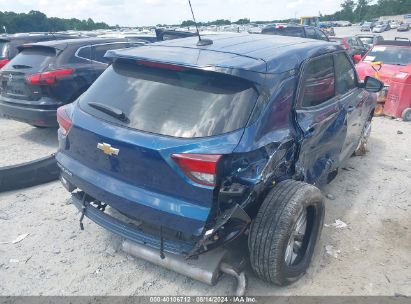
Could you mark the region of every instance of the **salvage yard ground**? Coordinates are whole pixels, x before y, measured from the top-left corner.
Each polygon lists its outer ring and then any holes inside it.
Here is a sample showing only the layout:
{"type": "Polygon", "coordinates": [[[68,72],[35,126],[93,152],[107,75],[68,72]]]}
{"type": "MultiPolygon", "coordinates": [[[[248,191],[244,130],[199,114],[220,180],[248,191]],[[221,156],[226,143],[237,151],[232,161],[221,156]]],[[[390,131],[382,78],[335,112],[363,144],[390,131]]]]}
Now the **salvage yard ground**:
{"type": "MultiPolygon", "coordinates": [[[[327,197],[325,226],[312,264],[307,275],[295,284],[285,288],[274,287],[258,280],[248,268],[249,286],[247,295],[411,295],[411,123],[385,118],[375,118],[369,146],[370,152],[364,157],[352,158],[334,181],[323,190],[327,197]]],[[[232,278],[224,276],[217,286],[211,287],[143,261],[132,258],[121,252],[116,252],[120,239],[86,219],[84,232],[79,229],[79,214],[71,203],[70,196],[57,181],[42,186],[0,194],[0,295],[216,295],[232,295],[234,282],[232,278]]],[[[56,149],[55,130],[40,130],[13,121],[0,120],[0,161],[2,166],[35,159],[50,154],[56,149]]],[[[343,31],[352,31],[352,29],[337,29],[343,31]]]]}

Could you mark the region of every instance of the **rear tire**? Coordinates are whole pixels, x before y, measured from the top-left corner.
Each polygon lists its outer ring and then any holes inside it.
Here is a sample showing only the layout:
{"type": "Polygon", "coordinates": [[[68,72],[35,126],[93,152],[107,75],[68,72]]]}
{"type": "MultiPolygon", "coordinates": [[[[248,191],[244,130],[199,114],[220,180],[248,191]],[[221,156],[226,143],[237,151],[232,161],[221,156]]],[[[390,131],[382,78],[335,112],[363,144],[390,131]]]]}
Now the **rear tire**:
{"type": "Polygon", "coordinates": [[[411,108],[406,108],[402,113],[402,117],[403,121],[411,121],[411,108]]]}
{"type": "Polygon", "coordinates": [[[290,284],[299,279],[306,271],[309,266],[315,247],[321,233],[324,217],[324,197],[319,189],[309,184],[292,180],[288,180],[280,183],[270,191],[262,204],[258,213],[251,226],[248,242],[251,266],[258,277],[267,282],[282,286],[290,284]]]}

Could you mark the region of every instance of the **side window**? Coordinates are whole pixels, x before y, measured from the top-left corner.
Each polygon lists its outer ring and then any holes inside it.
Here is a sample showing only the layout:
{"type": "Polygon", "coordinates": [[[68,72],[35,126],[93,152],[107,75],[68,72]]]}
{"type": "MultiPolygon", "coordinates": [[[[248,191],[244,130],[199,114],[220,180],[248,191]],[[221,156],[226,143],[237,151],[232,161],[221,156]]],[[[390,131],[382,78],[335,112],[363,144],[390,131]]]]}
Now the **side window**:
{"type": "Polygon", "coordinates": [[[89,46],[85,46],[80,48],[77,53],[77,57],[81,58],[82,59],[91,60],[91,47],[89,46]]]}
{"type": "Polygon", "coordinates": [[[317,36],[315,31],[314,28],[307,27],[306,29],[305,27],[306,34],[306,38],[315,39],[317,39],[317,36]]]}
{"type": "Polygon", "coordinates": [[[328,41],[328,37],[320,30],[316,30],[318,38],[321,40],[323,40],[328,41]]]}
{"type": "Polygon", "coordinates": [[[336,86],[336,95],[343,95],[356,87],[356,78],[354,69],[351,64],[345,53],[340,53],[335,55],[335,64],[336,86]]]}
{"type": "Polygon", "coordinates": [[[362,42],[359,38],[355,38],[357,45],[361,47],[365,47],[364,46],[362,42]]]}
{"type": "Polygon", "coordinates": [[[128,47],[130,45],[127,43],[113,43],[111,44],[97,45],[93,47],[94,54],[93,56],[93,60],[102,63],[107,64],[111,61],[109,59],[104,57],[104,56],[108,50],[112,50],[124,48],[128,47]]]}
{"type": "Polygon", "coordinates": [[[310,107],[319,105],[327,101],[335,96],[335,80],[333,59],[332,55],[329,55],[314,59],[307,63],[304,69],[304,74],[302,77],[302,107],[310,107]]]}

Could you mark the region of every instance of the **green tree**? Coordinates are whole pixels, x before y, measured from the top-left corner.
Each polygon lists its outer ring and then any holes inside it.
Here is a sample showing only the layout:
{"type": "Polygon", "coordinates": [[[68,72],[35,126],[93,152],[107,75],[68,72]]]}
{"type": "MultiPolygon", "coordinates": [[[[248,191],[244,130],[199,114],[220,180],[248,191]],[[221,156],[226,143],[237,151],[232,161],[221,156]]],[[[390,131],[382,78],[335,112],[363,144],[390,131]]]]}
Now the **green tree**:
{"type": "Polygon", "coordinates": [[[250,23],[250,19],[246,18],[241,18],[243,19],[240,19],[233,23],[238,24],[246,24],[250,23]]]}

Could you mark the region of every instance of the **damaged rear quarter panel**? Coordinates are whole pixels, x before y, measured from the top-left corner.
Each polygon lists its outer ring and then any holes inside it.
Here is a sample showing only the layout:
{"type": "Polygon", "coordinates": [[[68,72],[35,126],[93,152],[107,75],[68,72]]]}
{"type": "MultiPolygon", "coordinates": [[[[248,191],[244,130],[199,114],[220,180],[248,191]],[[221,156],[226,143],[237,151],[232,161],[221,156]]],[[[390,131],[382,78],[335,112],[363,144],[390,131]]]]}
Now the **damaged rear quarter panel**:
{"type": "Polygon", "coordinates": [[[268,74],[267,79],[267,89],[265,102],[257,119],[247,127],[239,144],[230,157],[225,161],[224,176],[226,176],[219,193],[219,202],[221,210],[227,209],[237,204],[249,213],[253,213],[257,208],[253,208],[268,189],[276,182],[292,177],[294,173],[294,162],[297,149],[295,124],[292,111],[297,79],[294,70],[281,74],[268,74]]]}

